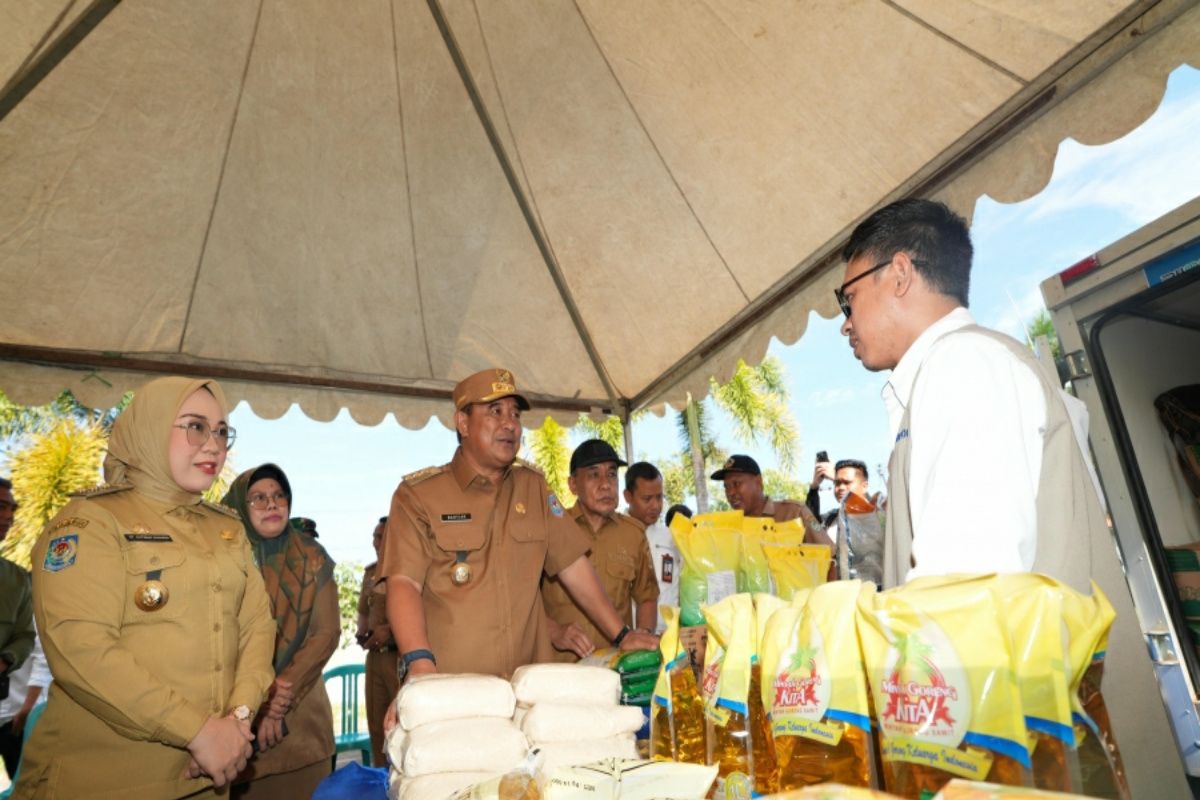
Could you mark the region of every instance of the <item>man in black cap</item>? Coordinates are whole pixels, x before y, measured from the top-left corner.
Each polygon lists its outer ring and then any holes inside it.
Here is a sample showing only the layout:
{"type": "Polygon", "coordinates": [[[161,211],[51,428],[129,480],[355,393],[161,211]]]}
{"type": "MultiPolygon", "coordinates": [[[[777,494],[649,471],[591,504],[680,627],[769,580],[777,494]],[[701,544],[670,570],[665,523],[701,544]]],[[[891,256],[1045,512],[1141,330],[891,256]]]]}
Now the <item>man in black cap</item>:
{"type": "MultiPolygon", "coordinates": [[[[572,454],[568,487],[577,497],[577,502],[567,512],[591,543],[589,557],[608,597],[625,624],[632,627],[634,623],[633,607],[635,602],[637,629],[647,632],[655,631],[659,590],[644,526],[633,518],[616,511],[619,497],[618,468],[626,465],[610,445],[600,439],[591,439],[581,444],[572,454]]],[[[571,661],[597,647],[609,646],[608,638],[594,626],[585,613],[575,604],[556,578],[546,577],[542,591],[552,641],[561,654],[558,660],[571,661]]]]}
{"type": "Polygon", "coordinates": [[[820,523],[804,503],[791,500],[773,500],[765,495],[761,470],[756,461],[748,455],[735,454],[729,457],[721,469],[711,475],[711,479],[723,482],[726,498],[732,508],[743,511],[746,516],[757,517],[772,517],[777,523],[801,518],[806,528],[805,542],[832,545],[832,541],[821,528],[820,523]]]}

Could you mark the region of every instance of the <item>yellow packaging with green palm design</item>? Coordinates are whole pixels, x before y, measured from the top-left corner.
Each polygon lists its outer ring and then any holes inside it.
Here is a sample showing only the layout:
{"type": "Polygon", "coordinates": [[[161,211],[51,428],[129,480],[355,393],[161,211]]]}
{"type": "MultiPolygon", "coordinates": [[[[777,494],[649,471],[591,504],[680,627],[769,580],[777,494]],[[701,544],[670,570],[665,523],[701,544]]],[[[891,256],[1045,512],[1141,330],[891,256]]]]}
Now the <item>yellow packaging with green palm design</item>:
{"type": "MultiPolygon", "coordinates": [[[[709,636],[703,692],[706,700],[705,710],[708,721],[708,763],[718,767],[715,797],[719,800],[746,797],[759,792],[748,700],[751,681],[751,663],[755,648],[756,628],[752,596],[740,592],[703,609],[707,623],[709,636]]],[[[769,777],[771,764],[765,763],[764,779],[769,777]]]]}
{"type": "Polygon", "coordinates": [[[954,776],[1014,786],[1029,786],[1031,766],[1019,690],[1008,639],[992,587],[991,577],[952,576],[919,578],[903,586],[873,595],[859,594],[857,628],[881,737],[882,772],[887,791],[916,800],[924,793],[934,794],[954,776]]]}
{"type": "Polygon", "coordinates": [[[839,581],[817,587],[807,594],[807,602],[774,613],[764,632],[762,648],[763,687],[762,699],[769,712],[776,750],[780,788],[786,790],[825,782],[864,787],[872,785],[873,767],[869,707],[855,623],[856,608],[860,593],[874,594],[874,586],[860,581],[839,581]]]}
{"type": "Polygon", "coordinates": [[[717,602],[736,592],[736,574],[739,562],[742,512],[734,511],[698,515],[694,520],[677,513],[672,519],[671,532],[684,563],[680,573],[680,626],[687,627],[704,624],[704,617],[700,607],[717,602]]]}
{"type": "Polygon", "coordinates": [[[1109,631],[1115,618],[1115,611],[1099,587],[1092,582],[1092,595],[1088,597],[1063,586],[1062,592],[1064,619],[1067,630],[1071,673],[1070,698],[1084,794],[1100,797],[1128,798],[1130,794],[1121,756],[1108,714],[1101,687],[1109,631]]]}
{"type": "Polygon", "coordinates": [[[1080,793],[1082,789],[1076,737],[1073,731],[1067,630],[1063,622],[1064,592],[1072,591],[1050,577],[1029,573],[995,575],[993,584],[1010,642],[1020,688],[1022,705],[1031,754],[1034,784],[1037,788],[1061,792],[1080,793]]]}
{"type": "Polygon", "coordinates": [[[662,607],[666,627],[659,642],[662,664],[652,697],[650,751],[652,760],[673,761],[704,764],[706,757],[706,729],[702,700],[689,659],[687,650],[679,646],[679,625],[678,610],[672,607],[662,607]]]}

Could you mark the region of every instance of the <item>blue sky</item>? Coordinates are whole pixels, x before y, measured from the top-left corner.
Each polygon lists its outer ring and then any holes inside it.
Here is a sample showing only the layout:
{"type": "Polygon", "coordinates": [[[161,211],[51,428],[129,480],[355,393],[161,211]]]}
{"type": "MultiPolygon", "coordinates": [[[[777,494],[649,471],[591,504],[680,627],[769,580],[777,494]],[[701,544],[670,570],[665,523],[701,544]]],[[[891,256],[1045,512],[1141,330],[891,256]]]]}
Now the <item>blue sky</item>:
{"type": "MultiPolygon", "coordinates": [[[[1117,142],[1091,148],[1069,140],[1061,144],[1051,183],[1038,196],[1016,204],[999,204],[984,195],[976,205],[972,230],[976,255],[970,299],[972,311],[980,323],[1018,336],[1041,308],[1040,282],[1200,193],[1200,71],[1184,66],[1172,74],[1162,106],[1145,124],[1117,142]]],[[[404,429],[390,417],[373,429],[356,424],[345,412],[329,424],[312,421],[295,408],[278,420],[262,421],[242,403],[230,418],[240,433],[233,461],[240,470],[269,460],[280,464],[291,478],[296,500],[294,513],[317,519],[322,541],[336,559],[364,563],[374,559],[369,540],[376,518],[387,512],[393,490],[403,474],[448,460],[455,446],[453,434],[435,420],[418,432],[404,429]]],[[[824,448],[834,459],[856,457],[870,464],[874,483],[876,465],[886,466],[890,446],[885,413],[879,394],[887,373],[867,373],[853,357],[839,330],[840,320],[825,320],[814,315],[803,337],[791,347],[773,341],[770,352],[784,361],[802,444],[797,479],[809,480],[814,454],[824,448]]],[[[678,446],[673,420],[651,417],[634,428],[635,451],[653,460],[665,460],[678,446]]],[[[728,423],[717,424],[718,441],[731,452],[752,452],[766,468],[775,466],[765,447],[738,444],[728,423]]]]}

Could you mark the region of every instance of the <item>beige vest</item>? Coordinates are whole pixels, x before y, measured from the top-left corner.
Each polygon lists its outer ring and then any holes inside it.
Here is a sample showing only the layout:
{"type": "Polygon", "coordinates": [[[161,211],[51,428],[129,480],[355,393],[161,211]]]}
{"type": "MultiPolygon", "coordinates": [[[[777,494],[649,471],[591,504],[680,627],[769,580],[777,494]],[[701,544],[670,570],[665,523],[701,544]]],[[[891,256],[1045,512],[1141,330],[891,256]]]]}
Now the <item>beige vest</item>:
{"type": "MultiPolygon", "coordinates": [[[[930,352],[945,338],[957,335],[985,336],[1002,344],[1033,372],[1041,385],[1046,407],[1042,460],[1036,499],[1037,545],[1032,572],[1048,575],[1084,593],[1090,593],[1092,535],[1097,529],[1107,533],[1105,518],[1057,386],[1044,372],[1031,352],[1011,337],[973,324],[943,335],[933,345],[930,352]]],[[[911,400],[904,413],[889,464],[889,486],[884,561],[884,588],[899,585],[913,564],[911,552],[914,533],[908,496],[911,461],[910,421],[912,408],[911,400]]],[[[986,498],[986,502],[1005,503],[1007,497],[986,498]]],[[[913,382],[914,390],[922,375],[919,368],[913,382]]]]}

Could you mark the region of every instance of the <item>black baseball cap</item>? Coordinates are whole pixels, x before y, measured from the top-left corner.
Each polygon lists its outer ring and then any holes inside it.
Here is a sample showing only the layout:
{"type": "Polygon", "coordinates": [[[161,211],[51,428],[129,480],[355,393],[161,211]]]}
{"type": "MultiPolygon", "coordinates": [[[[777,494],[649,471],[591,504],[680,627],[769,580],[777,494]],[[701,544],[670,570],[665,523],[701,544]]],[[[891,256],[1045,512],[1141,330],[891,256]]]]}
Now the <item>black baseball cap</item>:
{"type": "Polygon", "coordinates": [[[736,454],[729,457],[724,463],[722,468],[711,475],[712,480],[721,481],[730,473],[742,473],[757,476],[761,475],[761,469],[755,460],[747,455],[736,454]]]}
{"type": "Polygon", "coordinates": [[[575,470],[597,464],[613,462],[622,467],[627,466],[627,462],[620,459],[612,446],[600,439],[590,439],[579,445],[572,454],[568,470],[573,473],[575,470]]]}

